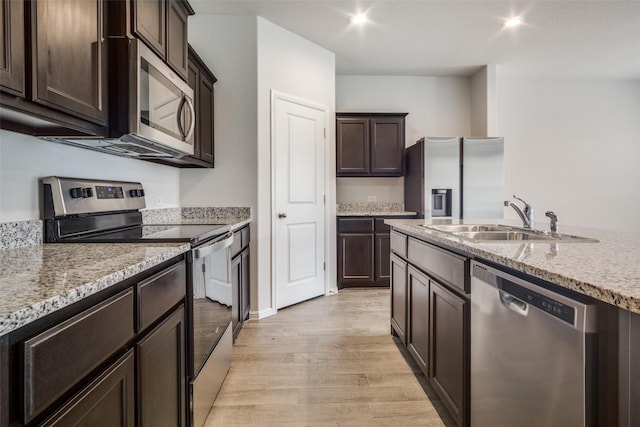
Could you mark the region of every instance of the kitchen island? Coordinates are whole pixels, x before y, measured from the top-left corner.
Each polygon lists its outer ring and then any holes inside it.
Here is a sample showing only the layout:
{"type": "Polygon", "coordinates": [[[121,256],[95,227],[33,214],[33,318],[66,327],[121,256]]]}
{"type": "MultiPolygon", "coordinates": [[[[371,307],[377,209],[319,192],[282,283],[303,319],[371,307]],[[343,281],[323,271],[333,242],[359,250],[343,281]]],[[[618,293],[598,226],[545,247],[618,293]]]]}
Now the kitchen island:
{"type": "MultiPolygon", "coordinates": [[[[586,351],[590,354],[583,374],[586,393],[583,399],[586,417],[598,425],[635,425],[639,422],[640,370],[635,362],[640,353],[640,240],[636,234],[564,226],[560,232],[597,240],[586,242],[567,242],[551,240],[515,241],[475,241],[428,227],[433,225],[464,224],[460,220],[410,220],[390,219],[385,222],[391,226],[391,330],[407,348],[460,427],[470,425],[474,406],[471,390],[474,384],[472,372],[481,372],[482,366],[473,363],[479,353],[505,357],[499,348],[484,348],[489,344],[475,332],[486,335],[480,324],[475,323],[483,315],[496,309],[478,304],[487,298],[475,284],[477,267],[485,266],[539,286],[542,293],[550,291],[592,306],[595,313],[597,337],[586,351]]],[[[519,368],[512,372],[504,365],[499,384],[509,377],[518,378],[522,372],[534,369],[518,357],[514,361],[519,368]]],[[[547,365],[540,375],[562,369],[555,357],[545,357],[547,365]]],[[[555,391],[554,377],[544,377],[549,390],[538,389],[542,396],[555,391]]],[[[514,221],[467,221],[466,224],[506,224],[519,227],[514,221]]],[[[534,330],[519,336],[521,349],[532,340],[534,330]]],[[[500,325],[504,339],[510,334],[513,320],[500,325]]],[[[541,342],[537,346],[549,345],[554,349],[563,343],[541,342]]],[[[526,382],[518,382],[514,391],[526,386],[526,382]]],[[[502,301],[508,307],[510,299],[502,301]]],[[[574,363],[584,363],[584,358],[574,363]]]]}

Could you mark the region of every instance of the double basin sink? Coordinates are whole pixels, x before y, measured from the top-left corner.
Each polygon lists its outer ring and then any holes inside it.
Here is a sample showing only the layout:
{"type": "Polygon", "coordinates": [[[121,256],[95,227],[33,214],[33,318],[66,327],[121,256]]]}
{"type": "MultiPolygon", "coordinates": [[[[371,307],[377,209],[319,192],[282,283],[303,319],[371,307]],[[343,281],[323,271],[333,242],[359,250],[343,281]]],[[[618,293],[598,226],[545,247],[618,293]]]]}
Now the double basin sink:
{"type": "Polygon", "coordinates": [[[505,225],[491,224],[454,224],[450,225],[423,225],[425,228],[446,233],[464,239],[476,242],[533,242],[538,241],[551,243],[556,242],[569,243],[567,242],[597,243],[599,240],[564,234],[547,232],[505,225]]]}

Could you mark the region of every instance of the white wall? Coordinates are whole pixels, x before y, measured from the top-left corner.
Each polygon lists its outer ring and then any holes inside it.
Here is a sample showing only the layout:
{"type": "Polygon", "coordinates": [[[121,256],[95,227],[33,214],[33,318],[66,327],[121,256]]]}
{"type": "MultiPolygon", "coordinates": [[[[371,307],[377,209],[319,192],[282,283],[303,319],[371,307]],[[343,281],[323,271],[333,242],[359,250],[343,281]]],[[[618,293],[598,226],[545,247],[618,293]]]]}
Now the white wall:
{"type": "Polygon", "coordinates": [[[133,159],[129,159],[37,139],[33,137],[6,131],[0,129],[0,222],[18,221],[41,218],[40,207],[40,191],[38,179],[45,176],[57,176],[135,181],[141,182],[145,188],[148,207],[179,207],[179,184],[180,178],[178,169],[171,167],[133,159]]]}
{"type": "Polygon", "coordinates": [[[258,206],[257,215],[258,237],[258,310],[265,314],[275,306],[271,289],[271,167],[271,92],[276,91],[328,107],[328,116],[325,189],[327,198],[327,205],[331,207],[328,217],[326,235],[331,238],[327,242],[327,269],[326,274],[330,281],[330,288],[336,288],[335,213],[335,57],[333,53],[264,19],[258,17],[257,28],[258,52],[258,181],[258,206]]]}
{"type": "Polygon", "coordinates": [[[376,196],[375,202],[394,203],[404,203],[404,177],[342,177],[336,178],[337,196],[337,203],[369,203],[369,196],[376,196]]]}
{"type": "Polygon", "coordinates": [[[498,136],[497,131],[496,69],[495,65],[486,65],[470,77],[471,91],[471,127],[469,136],[498,136]]]}
{"type": "MultiPolygon", "coordinates": [[[[408,112],[406,119],[406,146],[412,145],[423,136],[436,136],[469,135],[471,131],[471,83],[469,77],[405,76],[368,76],[340,75],[336,78],[336,112],[408,112]]],[[[337,201],[342,202],[358,202],[362,200],[350,200],[357,195],[375,195],[379,201],[404,202],[404,179],[387,179],[378,186],[373,186],[366,180],[354,178],[344,178],[337,181],[337,201]]]]}
{"type": "Polygon", "coordinates": [[[181,171],[180,200],[182,206],[252,206],[255,210],[257,203],[257,42],[255,16],[212,15],[197,14],[189,18],[189,42],[218,79],[214,87],[215,94],[214,107],[215,164],[213,169],[185,169],[181,171]]]}
{"type": "MultiPolygon", "coordinates": [[[[546,228],[549,224],[544,212],[551,209],[560,217],[560,223],[606,229],[613,229],[640,232],[640,194],[637,189],[640,179],[640,81],[623,81],[573,78],[543,78],[503,75],[498,70],[497,79],[498,105],[498,133],[505,137],[506,194],[517,194],[531,203],[535,209],[537,221],[546,228]]],[[[511,210],[506,210],[507,217],[517,218],[511,210]]]]}

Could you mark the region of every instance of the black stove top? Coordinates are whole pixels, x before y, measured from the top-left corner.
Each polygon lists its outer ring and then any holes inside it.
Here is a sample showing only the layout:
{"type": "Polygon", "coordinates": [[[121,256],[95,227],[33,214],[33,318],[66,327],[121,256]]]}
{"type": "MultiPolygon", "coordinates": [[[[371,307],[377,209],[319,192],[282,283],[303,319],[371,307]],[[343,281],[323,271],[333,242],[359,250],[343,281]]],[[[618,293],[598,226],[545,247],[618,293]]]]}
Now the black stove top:
{"type": "Polygon", "coordinates": [[[129,228],[103,232],[79,236],[67,237],[64,241],[79,243],[180,243],[182,242],[189,243],[194,246],[230,231],[230,226],[218,224],[202,225],[166,225],[141,225],[129,228]]]}

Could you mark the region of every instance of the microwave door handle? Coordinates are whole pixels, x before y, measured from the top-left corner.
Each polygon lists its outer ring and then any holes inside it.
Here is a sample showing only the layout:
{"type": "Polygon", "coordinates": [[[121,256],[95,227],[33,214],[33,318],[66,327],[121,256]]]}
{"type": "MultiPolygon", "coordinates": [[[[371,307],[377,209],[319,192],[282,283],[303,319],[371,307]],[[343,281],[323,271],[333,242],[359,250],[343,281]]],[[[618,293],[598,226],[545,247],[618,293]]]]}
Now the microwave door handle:
{"type": "Polygon", "coordinates": [[[182,118],[182,114],[184,109],[184,107],[187,101],[187,97],[186,96],[182,96],[180,103],[177,110],[176,117],[178,129],[181,136],[183,140],[186,140],[186,133],[184,129],[182,118]]]}
{"type": "Polygon", "coordinates": [[[189,129],[184,137],[186,141],[190,140],[195,130],[195,121],[196,123],[195,110],[194,105],[190,98],[186,96],[184,96],[185,103],[189,107],[191,120],[190,121],[189,129]]]}

